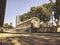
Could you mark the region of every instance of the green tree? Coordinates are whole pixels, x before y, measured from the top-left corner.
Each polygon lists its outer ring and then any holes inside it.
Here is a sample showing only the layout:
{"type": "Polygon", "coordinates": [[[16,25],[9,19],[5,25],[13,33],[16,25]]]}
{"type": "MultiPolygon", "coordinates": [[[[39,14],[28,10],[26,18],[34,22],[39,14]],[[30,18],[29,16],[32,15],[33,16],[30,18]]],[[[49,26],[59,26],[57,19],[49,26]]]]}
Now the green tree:
{"type": "MultiPolygon", "coordinates": [[[[24,21],[28,19],[33,17],[37,17],[40,18],[41,21],[46,22],[50,20],[51,14],[51,7],[52,7],[52,11],[54,11],[56,13],[56,9],[55,5],[57,4],[53,3],[52,4],[51,6],[51,3],[47,3],[49,4],[43,4],[42,6],[32,7],[31,7],[30,11],[24,14],[20,17],[22,22],[23,21],[24,21]]],[[[54,15],[56,19],[57,17],[57,15],[55,13],[55,15],[54,15]]]]}

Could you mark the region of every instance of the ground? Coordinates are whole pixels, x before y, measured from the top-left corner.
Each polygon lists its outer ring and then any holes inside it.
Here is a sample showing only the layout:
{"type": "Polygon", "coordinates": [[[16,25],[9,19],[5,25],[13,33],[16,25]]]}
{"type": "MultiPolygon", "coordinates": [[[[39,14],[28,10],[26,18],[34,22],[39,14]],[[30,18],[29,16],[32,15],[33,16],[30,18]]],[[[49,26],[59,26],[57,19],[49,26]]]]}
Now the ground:
{"type": "Polygon", "coordinates": [[[14,34],[4,33],[0,33],[0,44],[3,45],[60,45],[60,34],[59,36],[60,33],[37,33],[25,34],[14,34]]]}

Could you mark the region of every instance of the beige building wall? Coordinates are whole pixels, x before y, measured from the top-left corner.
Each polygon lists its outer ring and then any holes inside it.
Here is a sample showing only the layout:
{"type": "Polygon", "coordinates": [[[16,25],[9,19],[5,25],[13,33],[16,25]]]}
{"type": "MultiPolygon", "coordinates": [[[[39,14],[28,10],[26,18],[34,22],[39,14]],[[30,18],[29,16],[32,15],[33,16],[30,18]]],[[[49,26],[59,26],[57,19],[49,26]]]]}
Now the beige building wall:
{"type": "Polygon", "coordinates": [[[31,23],[33,23],[33,26],[37,28],[41,27],[40,26],[40,19],[36,17],[32,17],[34,18],[31,18],[27,20],[16,26],[16,29],[25,29],[31,27],[31,23]]]}
{"type": "Polygon", "coordinates": [[[19,25],[21,23],[20,19],[20,15],[19,15],[17,16],[16,17],[16,25],[19,25]]]}

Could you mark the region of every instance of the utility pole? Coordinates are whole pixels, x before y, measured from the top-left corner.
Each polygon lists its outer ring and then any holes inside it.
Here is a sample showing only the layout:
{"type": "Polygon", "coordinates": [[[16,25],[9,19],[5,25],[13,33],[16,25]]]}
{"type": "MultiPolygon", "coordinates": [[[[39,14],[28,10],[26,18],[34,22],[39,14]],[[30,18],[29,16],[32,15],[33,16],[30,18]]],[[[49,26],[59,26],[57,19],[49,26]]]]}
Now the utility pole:
{"type": "Polygon", "coordinates": [[[5,14],[6,4],[6,0],[0,0],[0,27],[3,27],[4,18],[5,14]]]}

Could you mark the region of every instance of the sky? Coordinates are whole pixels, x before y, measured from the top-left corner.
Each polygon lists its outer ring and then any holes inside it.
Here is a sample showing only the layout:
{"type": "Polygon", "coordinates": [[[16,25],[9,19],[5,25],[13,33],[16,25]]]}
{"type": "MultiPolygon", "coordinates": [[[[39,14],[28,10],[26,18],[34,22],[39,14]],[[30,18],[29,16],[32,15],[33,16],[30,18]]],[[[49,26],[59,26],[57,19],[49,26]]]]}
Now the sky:
{"type": "MultiPolygon", "coordinates": [[[[12,22],[14,27],[16,26],[16,17],[17,15],[21,15],[28,12],[29,11],[31,7],[35,6],[39,6],[45,3],[49,3],[51,1],[47,0],[7,0],[6,6],[5,15],[4,23],[6,23],[10,24],[10,22],[12,22]]],[[[51,0],[54,2],[55,2],[55,0],[51,0]]]]}

